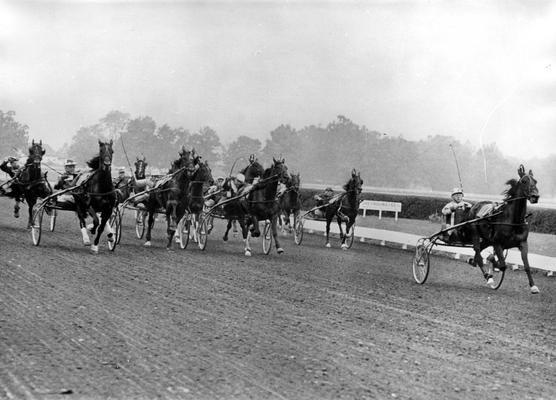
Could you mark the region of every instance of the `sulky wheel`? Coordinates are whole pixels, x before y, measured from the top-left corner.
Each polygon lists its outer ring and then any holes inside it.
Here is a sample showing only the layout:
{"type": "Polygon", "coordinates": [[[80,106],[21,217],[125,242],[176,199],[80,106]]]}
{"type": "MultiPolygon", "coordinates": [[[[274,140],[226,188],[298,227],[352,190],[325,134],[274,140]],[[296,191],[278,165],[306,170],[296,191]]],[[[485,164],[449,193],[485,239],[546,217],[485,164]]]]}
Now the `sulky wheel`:
{"type": "Polygon", "coordinates": [[[430,260],[429,256],[430,248],[425,245],[424,239],[420,239],[417,244],[415,249],[415,253],[412,266],[413,271],[413,275],[416,282],[420,284],[424,284],[427,279],[429,273],[430,265],[430,260]]]}
{"type": "Polygon", "coordinates": [[[142,239],[145,232],[145,229],[147,217],[147,212],[143,210],[136,210],[135,215],[135,230],[137,239],[142,239]]]}
{"type": "Polygon", "coordinates": [[[264,226],[262,239],[263,253],[267,255],[269,254],[272,246],[272,238],[271,225],[270,221],[266,221],[264,226]]]}
{"type": "Polygon", "coordinates": [[[303,237],[303,227],[304,223],[302,218],[295,218],[294,221],[294,241],[297,245],[301,245],[303,237]]]}
{"type": "Polygon", "coordinates": [[[32,215],[33,215],[32,221],[31,232],[32,240],[34,245],[37,246],[40,244],[41,235],[42,231],[42,222],[44,211],[44,207],[35,205],[32,215]]]}
{"type": "Polygon", "coordinates": [[[112,240],[108,239],[108,247],[110,251],[114,251],[116,247],[120,240],[121,234],[121,216],[118,209],[114,209],[114,210],[108,222],[112,233],[112,240]]]}
{"type": "Polygon", "coordinates": [[[190,237],[191,222],[188,213],[181,218],[181,219],[177,227],[177,233],[180,246],[181,249],[186,249],[188,245],[190,237]]]}
{"type": "Polygon", "coordinates": [[[208,236],[208,232],[207,221],[208,217],[204,215],[202,215],[199,220],[199,222],[197,228],[197,233],[198,245],[200,250],[205,250],[207,243],[208,236]]]}

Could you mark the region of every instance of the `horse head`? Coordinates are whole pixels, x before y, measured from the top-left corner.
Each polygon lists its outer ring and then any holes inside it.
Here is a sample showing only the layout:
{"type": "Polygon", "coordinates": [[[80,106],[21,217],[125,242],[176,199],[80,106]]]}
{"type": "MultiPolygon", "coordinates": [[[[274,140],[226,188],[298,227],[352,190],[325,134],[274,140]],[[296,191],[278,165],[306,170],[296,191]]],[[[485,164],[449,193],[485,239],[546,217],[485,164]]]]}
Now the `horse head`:
{"type": "Polygon", "coordinates": [[[518,174],[520,178],[517,182],[516,190],[520,193],[515,193],[519,196],[522,196],[528,199],[532,204],[536,204],[538,202],[540,195],[537,186],[537,180],[533,176],[532,170],[529,170],[529,173],[525,173],[525,169],[522,164],[518,169],[518,174]]]}
{"type": "Polygon", "coordinates": [[[211,170],[207,161],[204,162],[199,162],[197,171],[195,173],[195,181],[199,181],[204,182],[210,185],[214,185],[214,181],[211,170]]]}
{"type": "Polygon", "coordinates": [[[362,180],[360,176],[360,172],[357,172],[354,168],[352,171],[350,180],[344,186],[344,190],[349,193],[349,192],[353,192],[357,195],[359,195],[362,191],[363,180],[362,180]]]}
{"type": "Polygon", "coordinates": [[[113,152],[113,139],[108,142],[103,142],[99,140],[99,163],[98,168],[104,170],[110,170],[112,162],[113,152]]]}
{"type": "Polygon", "coordinates": [[[28,150],[29,150],[29,154],[28,159],[26,164],[32,164],[37,167],[41,167],[40,166],[42,159],[42,158],[46,151],[43,149],[42,144],[42,139],[41,141],[37,143],[33,140],[32,139],[32,143],[28,150]]]}
{"type": "Polygon", "coordinates": [[[136,157],[136,162],[134,163],[135,167],[135,175],[136,179],[144,179],[146,175],[146,168],[148,164],[146,161],[146,159],[144,155],[142,158],[136,157]]]}
{"type": "Polygon", "coordinates": [[[300,173],[296,173],[298,174],[291,174],[288,186],[290,188],[293,190],[298,191],[300,187],[300,173]]]}
{"type": "Polygon", "coordinates": [[[272,175],[276,175],[278,177],[278,181],[284,183],[289,181],[290,177],[288,170],[288,168],[285,163],[285,159],[281,158],[282,159],[275,159],[273,156],[273,163],[271,168],[272,170],[272,175]]]}

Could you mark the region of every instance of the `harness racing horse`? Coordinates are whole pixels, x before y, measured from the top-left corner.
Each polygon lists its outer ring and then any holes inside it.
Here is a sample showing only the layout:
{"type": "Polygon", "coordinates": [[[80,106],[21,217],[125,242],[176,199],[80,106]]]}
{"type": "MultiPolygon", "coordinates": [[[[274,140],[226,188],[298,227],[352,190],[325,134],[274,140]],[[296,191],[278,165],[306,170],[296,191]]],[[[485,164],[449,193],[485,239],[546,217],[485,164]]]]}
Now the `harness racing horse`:
{"type": "Polygon", "coordinates": [[[300,186],[300,174],[292,174],[286,183],[286,189],[279,199],[281,211],[280,225],[283,227],[287,226],[291,233],[290,215],[293,215],[294,220],[293,225],[294,227],[299,215],[301,207],[300,186]]]}
{"type": "MultiPolygon", "coordinates": [[[[113,184],[111,173],[111,168],[113,152],[113,141],[107,142],[103,142],[99,140],[99,154],[86,163],[91,168],[92,172],[72,193],[75,199],[76,211],[79,219],[84,245],[91,245],[91,251],[98,254],[98,244],[102,233],[111,215],[116,202],[116,195],[113,184]],[[87,234],[86,219],[87,215],[91,216],[93,220],[93,226],[90,231],[92,235],[96,235],[92,245],[87,234]],[[100,213],[100,223],[98,217],[96,213],[100,213]]],[[[115,241],[114,234],[108,225],[108,241],[115,241]]]]}
{"type": "Polygon", "coordinates": [[[487,201],[478,202],[470,210],[466,219],[470,220],[483,217],[485,207],[492,212],[485,214],[493,216],[462,226],[464,230],[464,236],[470,237],[472,242],[475,253],[473,264],[479,266],[488,284],[492,281],[492,276],[485,272],[481,251],[492,245],[497,259],[491,258],[494,267],[502,270],[506,269],[504,250],[516,247],[520,250],[521,256],[527,276],[531,293],[539,293],[539,289],[535,285],[532,277],[528,260],[528,241],[529,227],[527,221],[527,200],[534,204],[538,202],[539,194],[533,172],[526,173],[524,166],[520,165],[518,171],[519,179],[511,179],[505,183],[510,186],[505,192],[504,202],[499,206],[487,201]]]}
{"type": "Polygon", "coordinates": [[[273,164],[264,171],[261,181],[255,183],[251,188],[247,188],[247,195],[239,199],[239,202],[242,207],[246,217],[242,230],[245,246],[245,255],[250,256],[251,252],[249,241],[248,228],[252,226],[250,230],[252,237],[260,237],[259,221],[264,220],[270,220],[271,232],[275,242],[277,253],[280,254],[284,251],[278,239],[277,228],[277,220],[281,210],[277,194],[278,183],[286,181],[289,177],[288,170],[283,159],[279,160],[273,159],[273,164]]]}
{"type": "MultiPolygon", "coordinates": [[[[222,190],[232,196],[236,196],[243,192],[253,185],[254,180],[261,177],[264,172],[264,168],[253,155],[252,155],[247,166],[240,171],[244,178],[245,185],[239,189],[235,187],[234,178],[228,177],[222,185],[222,190]]],[[[228,235],[234,221],[238,221],[242,230],[247,229],[245,226],[246,222],[245,209],[238,201],[232,201],[225,204],[222,208],[224,215],[228,222],[226,228],[223,238],[224,242],[228,240],[228,235]]],[[[234,232],[237,230],[234,226],[234,232]]]]}
{"type": "Polygon", "coordinates": [[[159,180],[156,185],[154,190],[150,192],[145,202],[145,206],[148,213],[147,229],[145,246],[151,246],[151,233],[154,222],[155,213],[162,209],[166,215],[167,223],[167,249],[172,249],[172,241],[177,227],[177,223],[185,213],[187,205],[187,189],[192,176],[196,169],[195,164],[195,159],[191,156],[192,152],[182,147],[179,153],[179,158],[173,162],[169,174],[159,180]]]}
{"type": "Polygon", "coordinates": [[[363,181],[360,176],[360,173],[353,168],[350,179],[343,187],[345,192],[340,195],[337,200],[330,203],[325,207],[326,229],[326,247],[331,247],[329,239],[330,225],[333,218],[336,217],[340,232],[341,244],[342,249],[347,250],[348,248],[346,241],[355,222],[358,212],[360,197],[362,190],[363,181]],[[342,228],[342,222],[345,222],[346,226],[345,235],[342,228]]]}
{"type": "MultiPolygon", "coordinates": [[[[194,173],[189,184],[186,196],[187,211],[193,216],[193,222],[196,229],[201,216],[200,215],[204,208],[205,201],[204,194],[210,185],[214,185],[214,182],[211,171],[207,161],[203,162],[200,161],[200,157],[197,157],[194,162],[198,167],[194,173]]],[[[195,228],[194,232],[196,232],[195,228]]]]}
{"type": "Polygon", "coordinates": [[[33,208],[36,203],[38,198],[44,198],[52,194],[52,189],[46,178],[46,173],[42,174],[41,167],[42,158],[45,153],[45,151],[42,146],[42,140],[36,144],[33,139],[30,149],[29,147],[29,155],[24,168],[18,177],[17,184],[22,192],[25,199],[28,205],[28,213],[29,215],[27,227],[30,228],[32,224],[32,218],[33,208]]]}

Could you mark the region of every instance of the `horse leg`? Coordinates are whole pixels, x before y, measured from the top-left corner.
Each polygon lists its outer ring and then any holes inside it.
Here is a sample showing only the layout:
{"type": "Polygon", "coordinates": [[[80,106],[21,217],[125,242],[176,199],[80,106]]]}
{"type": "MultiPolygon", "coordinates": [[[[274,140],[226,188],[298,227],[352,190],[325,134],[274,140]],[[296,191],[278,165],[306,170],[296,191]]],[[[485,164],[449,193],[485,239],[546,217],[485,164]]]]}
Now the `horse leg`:
{"type": "Polygon", "coordinates": [[[228,241],[228,234],[232,226],[232,219],[228,219],[227,222],[227,226],[223,237],[223,241],[228,241]]]}
{"type": "MultiPolygon", "coordinates": [[[[91,246],[91,251],[94,253],[98,253],[98,243],[99,245],[101,235],[104,230],[106,224],[110,217],[111,213],[111,212],[106,209],[102,211],[101,215],[100,222],[97,227],[96,235],[94,241],[94,242],[91,246]]],[[[98,223],[98,216],[97,218],[96,218],[98,223]]],[[[96,213],[95,216],[96,217],[96,213]]]]}
{"type": "Polygon", "coordinates": [[[93,220],[93,225],[91,229],[90,230],[91,234],[95,235],[95,232],[96,234],[100,221],[99,223],[99,219],[95,211],[92,207],[89,207],[88,210],[89,215],[90,215],[93,220]]]}
{"type": "Polygon", "coordinates": [[[259,221],[257,217],[255,216],[251,216],[252,224],[253,225],[250,230],[252,235],[252,237],[258,237],[260,236],[259,221]]]}
{"type": "MultiPolygon", "coordinates": [[[[349,217],[348,216],[349,219],[347,223],[346,224],[346,228],[345,235],[343,235],[341,248],[344,250],[348,250],[348,247],[346,243],[347,238],[350,234],[350,230],[354,228],[351,227],[353,227],[355,220],[349,217]]],[[[340,225],[340,229],[341,231],[341,227],[340,225]]]]}
{"type": "Polygon", "coordinates": [[[332,216],[328,216],[327,214],[326,219],[326,240],[325,247],[330,248],[331,246],[329,239],[330,227],[330,225],[332,220],[332,216]]]}
{"type": "Polygon", "coordinates": [[[86,225],[86,216],[82,209],[78,207],[76,211],[79,220],[80,228],[82,236],[83,244],[86,246],[90,246],[91,244],[86,225]]]}
{"type": "Polygon", "coordinates": [[[147,225],[146,240],[143,246],[150,247],[151,245],[151,233],[154,223],[154,211],[149,210],[148,213],[148,220],[147,225]]]}
{"type": "Polygon", "coordinates": [[[282,254],[285,250],[282,248],[278,239],[277,224],[278,218],[280,217],[274,216],[271,220],[271,226],[272,234],[274,238],[275,242],[276,250],[278,254],[282,254]]]}
{"type": "Polygon", "coordinates": [[[14,212],[14,216],[15,218],[19,218],[20,205],[18,204],[22,201],[17,197],[15,199],[14,212]]]}
{"type": "Polygon", "coordinates": [[[240,226],[242,230],[242,234],[244,241],[244,254],[247,256],[251,256],[252,252],[250,247],[249,240],[251,236],[251,231],[249,230],[249,226],[248,219],[243,219],[245,220],[239,220],[240,226]]]}
{"type": "Polygon", "coordinates": [[[28,210],[28,220],[27,229],[30,229],[32,225],[32,219],[33,209],[36,203],[36,198],[27,198],[28,210]]]}
{"type": "Polygon", "coordinates": [[[521,253],[521,257],[524,265],[525,272],[526,272],[530,288],[531,293],[536,294],[540,293],[538,288],[534,283],[532,276],[528,259],[528,243],[525,241],[520,244],[519,249],[521,253]]]}
{"type": "Polygon", "coordinates": [[[167,250],[171,250],[172,248],[172,239],[174,235],[176,228],[177,225],[175,221],[176,219],[175,206],[172,206],[172,211],[167,209],[166,215],[167,223],[167,247],[166,245],[167,250]]]}
{"type": "MultiPolygon", "coordinates": [[[[341,248],[346,251],[347,247],[345,244],[345,237],[342,226],[342,219],[337,215],[336,217],[339,229],[339,231],[341,242],[341,248]]],[[[347,236],[347,231],[346,234],[347,236]]]]}

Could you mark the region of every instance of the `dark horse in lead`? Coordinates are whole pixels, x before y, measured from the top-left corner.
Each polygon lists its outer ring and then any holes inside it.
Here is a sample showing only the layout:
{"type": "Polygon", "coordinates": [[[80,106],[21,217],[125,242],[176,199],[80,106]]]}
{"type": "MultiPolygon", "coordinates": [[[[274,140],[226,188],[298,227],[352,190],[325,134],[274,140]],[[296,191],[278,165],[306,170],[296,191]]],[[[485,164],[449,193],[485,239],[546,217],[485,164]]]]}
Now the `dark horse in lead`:
{"type": "MultiPolygon", "coordinates": [[[[99,139],[99,154],[87,162],[88,166],[92,169],[91,173],[73,193],[75,200],[76,210],[79,220],[84,243],[90,244],[85,220],[88,214],[93,220],[93,226],[90,231],[92,235],[96,235],[91,246],[91,251],[97,254],[100,237],[111,215],[116,202],[116,194],[113,183],[111,174],[111,170],[113,151],[113,141],[107,142],[101,142],[99,139]],[[100,222],[97,215],[100,212],[100,222]]],[[[108,241],[115,241],[114,235],[108,224],[108,241]]]]}
{"type": "Polygon", "coordinates": [[[525,271],[527,275],[531,293],[539,293],[539,289],[535,285],[531,273],[528,258],[528,242],[529,226],[526,220],[527,216],[527,200],[534,204],[538,202],[539,194],[536,181],[531,170],[526,174],[524,166],[520,165],[518,172],[519,179],[511,179],[505,183],[510,186],[506,191],[503,204],[497,207],[491,202],[482,201],[476,204],[471,208],[466,219],[470,220],[482,217],[481,213],[484,207],[495,208],[490,217],[463,226],[463,235],[471,239],[475,253],[473,264],[480,267],[488,283],[492,277],[485,271],[481,251],[490,246],[493,247],[496,258],[492,260],[493,264],[501,270],[505,270],[506,266],[504,254],[504,250],[518,247],[520,251],[525,271]]]}

